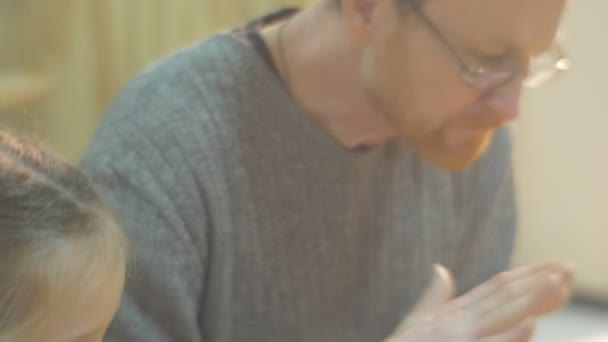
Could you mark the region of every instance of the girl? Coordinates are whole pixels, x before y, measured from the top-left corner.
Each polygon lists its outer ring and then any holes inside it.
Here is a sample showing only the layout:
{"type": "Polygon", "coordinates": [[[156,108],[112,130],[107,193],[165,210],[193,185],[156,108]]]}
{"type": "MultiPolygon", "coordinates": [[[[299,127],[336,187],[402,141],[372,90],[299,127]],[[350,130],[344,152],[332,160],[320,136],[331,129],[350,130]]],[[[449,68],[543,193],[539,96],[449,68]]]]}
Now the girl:
{"type": "Polygon", "coordinates": [[[124,235],[102,203],[98,194],[87,178],[72,166],[56,158],[39,145],[0,128],[0,342],[81,342],[100,341],[119,305],[125,275],[126,244],[124,235]]]}

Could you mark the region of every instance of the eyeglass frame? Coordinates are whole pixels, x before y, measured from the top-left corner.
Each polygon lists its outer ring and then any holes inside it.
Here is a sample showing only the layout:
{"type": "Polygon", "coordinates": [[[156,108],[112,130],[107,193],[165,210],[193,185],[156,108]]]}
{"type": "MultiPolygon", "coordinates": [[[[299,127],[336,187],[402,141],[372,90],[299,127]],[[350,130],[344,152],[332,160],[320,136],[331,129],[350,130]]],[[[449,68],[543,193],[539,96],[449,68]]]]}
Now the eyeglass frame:
{"type": "Polygon", "coordinates": [[[522,84],[527,87],[534,88],[538,87],[559,74],[566,71],[570,68],[571,63],[564,53],[560,45],[556,42],[547,50],[540,55],[531,60],[529,67],[510,70],[492,70],[482,67],[476,67],[467,62],[450,42],[446,38],[442,32],[424,12],[419,3],[411,7],[416,17],[420,19],[433,35],[438,39],[451,55],[453,60],[457,63],[462,77],[466,84],[476,89],[483,91],[489,91],[500,88],[509,83],[518,77],[522,75],[522,84]],[[534,61],[539,60],[544,57],[551,57],[552,61],[549,66],[535,68],[534,61]],[[540,77],[545,76],[537,81],[535,77],[540,77]]]}

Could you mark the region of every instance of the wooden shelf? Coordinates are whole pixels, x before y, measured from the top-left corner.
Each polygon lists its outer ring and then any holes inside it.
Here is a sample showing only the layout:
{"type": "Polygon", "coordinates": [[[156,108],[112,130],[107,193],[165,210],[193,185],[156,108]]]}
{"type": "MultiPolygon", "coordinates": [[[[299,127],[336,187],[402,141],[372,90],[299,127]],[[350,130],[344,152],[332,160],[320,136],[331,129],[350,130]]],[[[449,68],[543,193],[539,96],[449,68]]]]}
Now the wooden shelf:
{"type": "Polygon", "coordinates": [[[5,72],[0,71],[0,113],[7,112],[36,102],[47,96],[52,90],[52,86],[49,79],[42,76],[19,71],[5,72]]]}

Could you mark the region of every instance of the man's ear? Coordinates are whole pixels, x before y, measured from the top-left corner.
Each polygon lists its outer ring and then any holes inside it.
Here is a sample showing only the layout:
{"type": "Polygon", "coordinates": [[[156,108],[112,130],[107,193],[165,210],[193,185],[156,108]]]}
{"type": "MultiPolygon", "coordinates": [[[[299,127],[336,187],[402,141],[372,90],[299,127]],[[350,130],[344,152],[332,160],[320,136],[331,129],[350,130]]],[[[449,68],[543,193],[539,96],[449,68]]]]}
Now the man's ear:
{"type": "Polygon", "coordinates": [[[372,16],[374,12],[381,0],[342,0],[341,3],[342,15],[347,33],[353,42],[358,45],[365,45],[369,42],[371,35],[371,30],[372,16]]]}

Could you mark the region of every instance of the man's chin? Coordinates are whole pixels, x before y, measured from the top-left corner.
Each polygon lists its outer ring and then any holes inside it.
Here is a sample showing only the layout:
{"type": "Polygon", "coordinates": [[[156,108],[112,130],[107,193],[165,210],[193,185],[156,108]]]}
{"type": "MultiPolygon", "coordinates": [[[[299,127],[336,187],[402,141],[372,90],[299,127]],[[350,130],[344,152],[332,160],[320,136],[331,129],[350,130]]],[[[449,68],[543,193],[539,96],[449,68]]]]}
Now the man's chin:
{"type": "Polygon", "coordinates": [[[439,157],[432,157],[424,158],[434,167],[448,171],[458,171],[462,170],[466,168],[478,160],[481,154],[472,154],[467,156],[447,157],[443,156],[439,157]]]}
{"type": "Polygon", "coordinates": [[[457,148],[451,148],[444,146],[441,148],[436,148],[428,149],[422,148],[418,150],[421,157],[435,167],[441,169],[449,171],[456,171],[464,169],[478,160],[487,149],[490,138],[489,135],[482,140],[465,146],[460,146],[457,148]]]}

